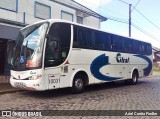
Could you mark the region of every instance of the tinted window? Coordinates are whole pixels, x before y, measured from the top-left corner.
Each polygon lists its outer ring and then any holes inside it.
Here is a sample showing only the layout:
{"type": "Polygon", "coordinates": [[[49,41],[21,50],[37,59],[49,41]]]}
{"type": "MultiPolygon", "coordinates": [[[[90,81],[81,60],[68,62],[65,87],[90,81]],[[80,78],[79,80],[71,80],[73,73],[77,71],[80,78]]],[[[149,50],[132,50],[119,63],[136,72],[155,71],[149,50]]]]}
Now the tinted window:
{"type": "Polygon", "coordinates": [[[87,40],[87,34],[85,30],[83,29],[79,29],[78,32],[78,38],[79,46],[85,46],[83,47],[89,46],[89,42],[87,40]]]}
{"type": "Polygon", "coordinates": [[[145,54],[151,55],[152,53],[152,48],[150,44],[141,41],[133,40],[133,39],[120,36],[108,33],[103,32],[90,29],[77,26],[74,26],[74,38],[73,47],[80,48],[92,49],[99,50],[109,51],[118,52],[131,53],[136,54],[140,54],[147,55],[145,54]]]}
{"type": "Polygon", "coordinates": [[[63,63],[63,61],[67,58],[69,51],[70,45],[71,33],[71,29],[70,24],[62,23],[54,23],[51,27],[48,34],[49,38],[48,36],[46,47],[45,60],[45,66],[48,67],[57,66],[63,63]]]}
{"type": "Polygon", "coordinates": [[[147,44],[147,55],[151,55],[152,53],[152,48],[151,44],[147,44]]]}
{"type": "Polygon", "coordinates": [[[101,50],[105,48],[105,47],[104,44],[105,46],[103,39],[101,39],[101,32],[95,31],[94,34],[94,38],[95,48],[101,50]]]}
{"type": "Polygon", "coordinates": [[[123,38],[118,36],[113,36],[113,42],[112,47],[114,52],[115,51],[120,52],[124,50],[122,50],[123,48],[123,38]]]}
{"type": "Polygon", "coordinates": [[[101,35],[101,39],[103,42],[105,51],[106,50],[111,50],[111,37],[112,39],[111,34],[106,33],[102,33],[101,35]]]}
{"type": "Polygon", "coordinates": [[[133,49],[133,53],[139,54],[140,52],[141,46],[139,41],[133,41],[133,47],[134,45],[133,49]]]}
{"type": "Polygon", "coordinates": [[[77,27],[74,26],[74,33],[73,40],[74,38],[73,42],[74,40],[73,45],[73,47],[78,47],[79,43],[78,42],[78,35],[77,37],[78,32],[77,27]]]}
{"type": "Polygon", "coordinates": [[[72,47],[81,48],[91,48],[92,46],[92,33],[90,29],[82,28],[83,27],[78,27],[74,26],[74,44],[73,42],[74,46],[72,47]]]}
{"type": "Polygon", "coordinates": [[[142,42],[141,45],[141,52],[140,50],[141,54],[145,54],[144,55],[146,54],[145,49],[145,47],[146,43],[142,42]]]}
{"type": "Polygon", "coordinates": [[[123,37],[124,41],[124,52],[129,53],[131,53],[133,49],[133,40],[132,39],[124,38],[123,37]]]}

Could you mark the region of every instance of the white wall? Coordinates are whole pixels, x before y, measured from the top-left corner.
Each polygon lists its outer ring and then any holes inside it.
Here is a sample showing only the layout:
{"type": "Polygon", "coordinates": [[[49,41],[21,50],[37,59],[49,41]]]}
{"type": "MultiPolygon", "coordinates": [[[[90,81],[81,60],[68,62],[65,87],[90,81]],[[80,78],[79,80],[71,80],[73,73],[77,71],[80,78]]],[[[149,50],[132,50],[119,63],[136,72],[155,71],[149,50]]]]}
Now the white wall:
{"type": "MultiPolygon", "coordinates": [[[[0,18],[7,19],[14,21],[22,22],[23,24],[24,20],[23,15],[24,11],[26,13],[25,18],[25,23],[30,24],[31,24],[40,20],[42,20],[43,19],[36,18],[34,14],[35,12],[34,8],[35,6],[35,1],[38,1],[36,2],[44,4],[50,6],[51,6],[51,18],[56,19],[61,19],[61,15],[62,13],[60,12],[64,11],[68,13],[73,14],[73,22],[77,22],[76,10],[72,9],[68,7],[64,6],[61,5],[48,0],[18,0],[18,11],[17,13],[12,11],[5,10],[0,8],[0,18]]],[[[100,28],[100,24],[99,19],[91,16],[89,17],[85,17],[83,20],[83,24],[86,25],[97,28],[100,28]]]]}
{"type": "Polygon", "coordinates": [[[83,22],[85,26],[86,25],[93,27],[101,29],[100,28],[100,20],[97,18],[91,16],[89,17],[85,17],[83,22]]]}

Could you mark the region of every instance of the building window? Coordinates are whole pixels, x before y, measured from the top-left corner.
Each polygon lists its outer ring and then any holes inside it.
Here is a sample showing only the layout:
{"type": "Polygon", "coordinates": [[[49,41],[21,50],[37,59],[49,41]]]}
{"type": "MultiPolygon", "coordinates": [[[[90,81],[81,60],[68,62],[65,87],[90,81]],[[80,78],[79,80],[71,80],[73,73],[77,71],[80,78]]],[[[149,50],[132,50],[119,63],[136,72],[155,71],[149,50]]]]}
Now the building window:
{"type": "Polygon", "coordinates": [[[35,2],[35,16],[36,18],[45,19],[50,19],[51,17],[51,7],[47,5],[37,2],[35,2]]]}
{"type": "Polygon", "coordinates": [[[69,13],[65,11],[61,11],[61,19],[67,20],[73,22],[73,14],[69,13]]]}
{"type": "Polygon", "coordinates": [[[3,9],[15,12],[19,11],[18,10],[18,0],[0,0],[0,8],[3,9]]]}
{"type": "Polygon", "coordinates": [[[81,17],[77,16],[77,23],[82,24],[83,24],[83,17],[81,17]]]}

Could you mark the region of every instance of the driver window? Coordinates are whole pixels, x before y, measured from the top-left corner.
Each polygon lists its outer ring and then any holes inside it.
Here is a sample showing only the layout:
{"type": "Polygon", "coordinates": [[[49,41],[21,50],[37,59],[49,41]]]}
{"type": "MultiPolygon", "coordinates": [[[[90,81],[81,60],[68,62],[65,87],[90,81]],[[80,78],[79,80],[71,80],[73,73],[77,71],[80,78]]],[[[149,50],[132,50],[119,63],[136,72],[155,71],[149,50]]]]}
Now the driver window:
{"type": "Polygon", "coordinates": [[[58,41],[54,41],[51,39],[50,38],[47,42],[46,49],[46,54],[45,58],[46,56],[45,63],[46,61],[46,66],[49,67],[59,65],[59,54],[58,45],[58,41]]]}
{"type": "Polygon", "coordinates": [[[46,46],[45,59],[45,67],[50,67],[57,66],[63,63],[66,59],[68,55],[70,47],[71,33],[71,28],[70,24],[64,23],[54,23],[50,28],[48,35],[46,46]]]}

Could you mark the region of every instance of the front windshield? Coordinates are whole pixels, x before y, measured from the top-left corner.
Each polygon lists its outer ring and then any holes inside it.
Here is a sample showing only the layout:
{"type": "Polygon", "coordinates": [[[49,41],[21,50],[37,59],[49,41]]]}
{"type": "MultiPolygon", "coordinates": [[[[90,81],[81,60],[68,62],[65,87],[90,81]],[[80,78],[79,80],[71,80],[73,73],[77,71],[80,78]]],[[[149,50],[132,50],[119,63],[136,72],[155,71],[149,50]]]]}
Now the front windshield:
{"type": "Polygon", "coordinates": [[[42,55],[44,39],[48,26],[48,23],[40,23],[42,24],[37,24],[26,28],[21,31],[20,32],[17,40],[16,43],[15,49],[12,62],[11,61],[12,67],[12,69],[19,70],[24,70],[29,69],[38,68],[42,66],[42,55]]]}

